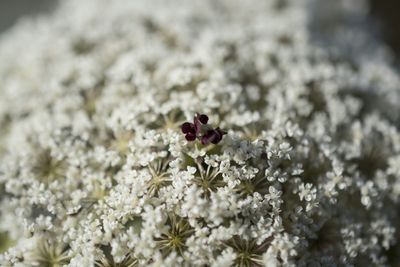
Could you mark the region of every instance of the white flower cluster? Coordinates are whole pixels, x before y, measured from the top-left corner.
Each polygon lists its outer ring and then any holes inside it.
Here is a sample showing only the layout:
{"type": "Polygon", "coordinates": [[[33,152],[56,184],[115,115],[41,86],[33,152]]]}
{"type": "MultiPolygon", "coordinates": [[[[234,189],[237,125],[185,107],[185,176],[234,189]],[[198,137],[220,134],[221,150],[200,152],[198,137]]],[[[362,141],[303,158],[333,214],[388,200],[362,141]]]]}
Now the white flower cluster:
{"type": "MultiPolygon", "coordinates": [[[[320,30],[310,26],[312,15],[310,5],[328,1],[290,0],[208,0],[200,1],[178,0],[65,0],[52,15],[23,21],[1,38],[0,49],[0,266],[130,267],[135,266],[211,266],[215,267],[242,266],[397,266],[400,236],[400,78],[387,62],[386,49],[377,42],[367,42],[365,32],[358,28],[334,27],[335,16],[321,18],[320,30]],[[204,146],[199,141],[187,142],[179,127],[186,121],[191,121],[196,112],[209,115],[209,124],[227,131],[220,143],[204,146]],[[342,36],[357,53],[348,53],[342,44],[328,48],[329,42],[317,42],[318,35],[342,36]]],[[[345,3],[345,11],[352,15],[355,9],[345,1],[331,1],[345,3]]]]}

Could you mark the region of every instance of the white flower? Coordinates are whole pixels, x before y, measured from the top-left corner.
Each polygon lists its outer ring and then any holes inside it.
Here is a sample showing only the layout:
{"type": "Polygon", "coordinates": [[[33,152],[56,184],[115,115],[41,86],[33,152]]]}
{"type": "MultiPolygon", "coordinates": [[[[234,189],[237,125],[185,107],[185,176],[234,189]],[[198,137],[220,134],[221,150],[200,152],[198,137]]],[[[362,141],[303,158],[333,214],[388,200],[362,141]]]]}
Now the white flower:
{"type": "Polygon", "coordinates": [[[95,0],[63,0],[53,15],[23,20],[1,37],[0,45],[0,266],[56,265],[61,266],[245,266],[385,266],[400,264],[391,252],[399,250],[400,152],[400,113],[400,80],[397,70],[392,67],[385,46],[369,34],[364,4],[352,1],[270,0],[229,0],[207,1],[155,0],[117,1],[95,0]],[[203,145],[199,139],[208,134],[221,139],[215,144],[203,145]],[[196,113],[205,114],[200,125],[190,124],[196,113]],[[189,139],[181,130],[183,122],[189,122],[189,139]]]}

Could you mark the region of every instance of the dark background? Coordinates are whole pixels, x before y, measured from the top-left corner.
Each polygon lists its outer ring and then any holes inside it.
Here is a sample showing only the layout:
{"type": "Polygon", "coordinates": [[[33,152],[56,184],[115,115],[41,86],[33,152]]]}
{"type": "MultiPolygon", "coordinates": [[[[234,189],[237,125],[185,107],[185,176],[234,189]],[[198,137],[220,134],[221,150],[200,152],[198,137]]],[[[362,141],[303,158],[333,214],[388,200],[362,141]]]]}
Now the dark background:
{"type": "Polygon", "coordinates": [[[400,0],[370,0],[371,4],[371,14],[377,18],[381,25],[381,29],[383,33],[388,44],[390,45],[397,55],[399,60],[400,54],[400,0]]]}
{"type": "MultiPolygon", "coordinates": [[[[379,23],[381,31],[384,35],[386,41],[397,55],[398,59],[400,58],[400,0],[369,0],[371,3],[371,15],[375,17],[379,23]]],[[[38,14],[51,11],[59,0],[0,0],[0,32],[12,26],[21,16],[38,14]]],[[[323,1],[336,1],[334,0],[320,0],[323,1]]]]}

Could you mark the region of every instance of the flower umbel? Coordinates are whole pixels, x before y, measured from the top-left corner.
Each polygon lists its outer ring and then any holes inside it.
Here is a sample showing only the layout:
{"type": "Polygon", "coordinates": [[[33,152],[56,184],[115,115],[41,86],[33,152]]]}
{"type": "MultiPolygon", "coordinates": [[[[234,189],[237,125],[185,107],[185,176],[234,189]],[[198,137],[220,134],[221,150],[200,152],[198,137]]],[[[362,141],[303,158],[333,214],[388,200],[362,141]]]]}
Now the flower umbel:
{"type": "Polygon", "coordinates": [[[194,123],[186,122],[182,124],[181,129],[184,134],[187,141],[195,141],[196,139],[200,140],[203,145],[207,145],[211,143],[214,144],[218,144],[222,139],[223,135],[228,133],[224,131],[218,127],[214,129],[209,125],[207,124],[209,119],[207,115],[201,114],[196,113],[192,122],[194,123]]]}
{"type": "Polygon", "coordinates": [[[109,1],[87,0],[59,1],[60,8],[53,14],[18,23],[0,38],[0,213],[0,266],[62,267],[212,266],[216,267],[335,266],[400,266],[400,174],[400,75],[379,39],[368,38],[365,0],[350,1],[276,0],[267,1],[249,0],[189,1],[132,0],[109,1]]]}

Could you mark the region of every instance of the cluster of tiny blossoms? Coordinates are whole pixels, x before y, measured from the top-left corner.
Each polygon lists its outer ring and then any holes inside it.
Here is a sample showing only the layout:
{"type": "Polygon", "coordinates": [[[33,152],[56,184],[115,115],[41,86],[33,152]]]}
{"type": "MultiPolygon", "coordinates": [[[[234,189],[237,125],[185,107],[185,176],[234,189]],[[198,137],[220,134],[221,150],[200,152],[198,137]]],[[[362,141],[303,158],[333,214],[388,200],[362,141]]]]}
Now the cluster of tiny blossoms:
{"type": "Polygon", "coordinates": [[[395,266],[399,264],[400,198],[400,78],[389,65],[385,48],[378,42],[366,41],[367,35],[360,26],[346,26],[346,14],[362,18],[350,1],[329,1],[344,5],[341,12],[330,7],[324,14],[322,0],[208,0],[200,1],[178,0],[73,0],[64,2],[53,14],[23,21],[1,37],[0,48],[0,266],[67,266],[71,267],[196,266],[226,267],[231,266],[395,266]],[[335,42],[323,36],[341,36],[342,42],[335,42]],[[343,47],[354,47],[353,53],[343,47]]]}

